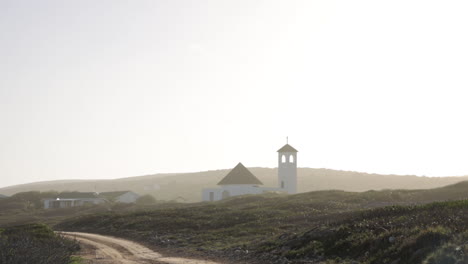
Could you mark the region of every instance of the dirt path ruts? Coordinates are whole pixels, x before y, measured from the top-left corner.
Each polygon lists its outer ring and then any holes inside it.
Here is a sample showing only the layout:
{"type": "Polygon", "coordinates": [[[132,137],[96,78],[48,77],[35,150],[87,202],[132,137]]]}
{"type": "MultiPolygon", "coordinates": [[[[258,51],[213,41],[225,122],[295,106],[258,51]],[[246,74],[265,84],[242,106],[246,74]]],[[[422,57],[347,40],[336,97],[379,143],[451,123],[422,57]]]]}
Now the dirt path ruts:
{"type": "Polygon", "coordinates": [[[91,264],[157,264],[222,264],[220,263],[207,260],[203,260],[169,257],[165,257],[158,253],[140,244],[127,240],[119,238],[88,233],[72,232],[60,232],[62,235],[79,241],[82,246],[82,250],[80,256],[85,259],[91,264]]]}

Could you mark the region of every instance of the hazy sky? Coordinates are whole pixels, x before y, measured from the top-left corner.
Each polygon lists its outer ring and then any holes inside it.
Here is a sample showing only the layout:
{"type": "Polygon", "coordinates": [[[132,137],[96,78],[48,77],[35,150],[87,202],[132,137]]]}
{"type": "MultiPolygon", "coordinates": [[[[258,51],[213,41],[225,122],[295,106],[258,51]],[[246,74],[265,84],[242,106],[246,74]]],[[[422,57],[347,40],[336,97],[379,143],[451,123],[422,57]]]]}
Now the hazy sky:
{"type": "Polygon", "coordinates": [[[240,161],[249,167],[276,167],[276,150],[284,145],[286,135],[299,151],[298,162],[301,167],[328,168],[369,172],[439,176],[468,174],[468,97],[468,1],[395,0],[391,1],[362,0],[284,1],[220,1],[126,1],[0,0],[0,186],[44,180],[76,178],[111,178],[168,172],[184,172],[231,168],[240,161]]]}

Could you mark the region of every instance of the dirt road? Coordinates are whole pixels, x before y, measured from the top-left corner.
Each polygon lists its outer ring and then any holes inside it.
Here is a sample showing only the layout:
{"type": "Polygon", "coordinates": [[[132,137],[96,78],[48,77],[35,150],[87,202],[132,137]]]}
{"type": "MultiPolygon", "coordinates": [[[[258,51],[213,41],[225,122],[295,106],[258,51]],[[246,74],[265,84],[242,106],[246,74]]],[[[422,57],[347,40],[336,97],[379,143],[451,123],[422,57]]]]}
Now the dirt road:
{"type": "Polygon", "coordinates": [[[82,250],[80,256],[85,259],[91,264],[163,264],[220,264],[222,263],[205,260],[188,259],[184,258],[165,257],[158,253],[140,244],[127,240],[113,237],[94,234],[74,232],[60,232],[63,236],[78,240],[82,246],[82,250]]]}

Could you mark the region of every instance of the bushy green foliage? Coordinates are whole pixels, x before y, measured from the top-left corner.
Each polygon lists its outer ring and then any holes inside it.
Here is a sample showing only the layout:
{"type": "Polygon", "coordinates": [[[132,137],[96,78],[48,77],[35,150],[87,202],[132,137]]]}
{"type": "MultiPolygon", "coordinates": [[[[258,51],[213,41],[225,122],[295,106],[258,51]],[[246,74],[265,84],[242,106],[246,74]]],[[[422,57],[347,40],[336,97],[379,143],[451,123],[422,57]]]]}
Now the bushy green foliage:
{"type": "Polygon", "coordinates": [[[57,235],[47,226],[40,224],[32,224],[34,225],[19,226],[1,229],[0,238],[0,263],[17,264],[69,264],[71,260],[71,255],[80,248],[75,241],[68,240],[57,235]]]}
{"type": "Polygon", "coordinates": [[[463,257],[457,255],[464,239],[455,237],[468,231],[468,200],[450,201],[425,204],[423,198],[430,195],[425,191],[387,191],[356,193],[338,191],[322,191],[289,196],[270,194],[232,198],[220,202],[179,205],[175,207],[156,206],[130,212],[110,212],[71,219],[56,226],[60,229],[93,232],[122,236],[162,246],[184,247],[186,251],[223,252],[239,251],[271,256],[297,262],[304,261],[330,263],[465,263],[463,257]],[[442,262],[452,258],[456,262],[442,262]]]}
{"type": "Polygon", "coordinates": [[[351,214],[347,219],[329,224],[321,224],[308,231],[277,241],[274,245],[270,244],[263,245],[263,251],[273,251],[279,248],[285,249],[276,252],[292,259],[309,258],[324,258],[329,259],[338,257],[342,259],[349,259],[364,263],[467,263],[461,253],[461,246],[465,240],[457,238],[460,233],[467,233],[468,223],[468,201],[443,202],[419,206],[390,206],[351,214]],[[318,245],[326,250],[317,250],[318,245]],[[454,262],[447,262],[452,258],[454,262]]]}
{"type": "Polygon", "coordinates": [[[57,192],[52,191],[48,192],[28,191],[30,192],[24,192],[18,193],[10,197],[5,198],[0,200],[0,211],[13,210],[25,210],[42,209],[44,206],[42,200],[45,198],[49,198],[57,196],[57,192]]]}
{"type": "Polygon", "coordinates": [[[149,205],[157,203],[156,202],[156,198],[155,200],[154,196],[147,194],[142,196],[137,199],[136,203],[140,205],[149,205]]]}
{"type": "Polygon", "coordinates": [[[68,230],[94,232],[122,236],[162,246],[184,247],[185,251],[221,252],[246,251],[273,256],[294,261],[314,261],[326,263],[391,263],[396,260],[400,263],[466,263],[460,252],[466,252],[463,241],[468,240],[460,236],[466,233],[467,205],[466,200],[448,201],[468,197],[468,185],[461,184],[430,190],[389,190],[358,193],[339,191],[322,191],[292,195],[270,194],[233,197],[219,202],[187,204],[177,203],[149,203],[132,205],[124,204],[109,204],[91,207],[44,210],[37,208],[40,197],[53,195],[34,192],[22,193],[0,201],[0,226],[41,221],[51,223],[63,221],[57,228],[68,230]],[[19,204],[22,209],[1,210],[5,206],[19,204]],[[446,202],[430,203],[438,200],[446,202]]]}

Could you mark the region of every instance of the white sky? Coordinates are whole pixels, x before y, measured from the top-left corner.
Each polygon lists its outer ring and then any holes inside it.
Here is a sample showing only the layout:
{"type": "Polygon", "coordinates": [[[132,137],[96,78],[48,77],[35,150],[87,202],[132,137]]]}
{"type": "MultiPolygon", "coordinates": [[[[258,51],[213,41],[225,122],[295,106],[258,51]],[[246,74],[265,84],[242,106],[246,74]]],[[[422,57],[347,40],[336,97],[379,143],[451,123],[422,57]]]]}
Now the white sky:
{"type": "Polygon", "coordinates": [[[240,161],[247,166],[276,167],[276,151],[289,135],[291,145],[299,150],[299,166],[385,173],[439,176],[468,174],[467,148],[468,32],[468,1],[395,0],[391,1],[362,0],[284,1],[219,1],[97,1],[1,0],[0,9],[0,186],[43,180],[78,178],[113,178],[165,172],[182,172],[230,168],[240,161]]]}

